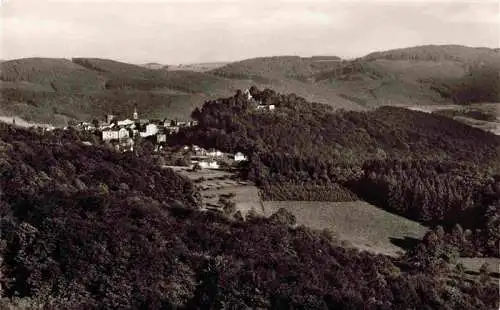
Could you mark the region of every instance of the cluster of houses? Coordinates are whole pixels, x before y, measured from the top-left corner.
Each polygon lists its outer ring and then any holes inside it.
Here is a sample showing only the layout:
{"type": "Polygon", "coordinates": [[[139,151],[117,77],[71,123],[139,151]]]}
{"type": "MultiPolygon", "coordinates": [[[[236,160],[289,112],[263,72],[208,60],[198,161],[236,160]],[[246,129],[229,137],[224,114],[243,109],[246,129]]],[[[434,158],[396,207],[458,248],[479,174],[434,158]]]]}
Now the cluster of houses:
{"type": "MultiPolygon", "coordinates": [[[[76,127],[83,130],[99,131],[103,142],[111,144],[119,151],[134,151],[134,139],[137,137],[147,138],[154,142],[159,150],[166,141],[168,135],[179,132],[180,129],[197,125],[197,121],[181,121],[168,119],[158,120],[140,119],[136,108],[135,108],[131,119],[118,120],[115,115],[107,115],[105,121],[83,122],[79,123],[76,127]]],[[[259,100],[255,100],[252,96],[249,89],[245,89],[244,94],[249,101],[254,102],[256,110],[272,111],[276,109],[275,105],[271,104],[264,104],[259,100]]],[[[212,162],[211,167],[215,168],[216,164],[212,162]]],[[[206,155],[213,157],[219,157],[217,156],[206,155]]]]}
{"type": "Polygon", "coordinates": [[[212,149],[206,150],[196,145],[190,146],[184,146],[184,152],[190,152],[191,156],[190,155],[191,161],[190,166],[193,167],[197,165],[201,168],[208,169],[218,169],[221,167],[221,163],[229,161],[236,162],[236,163],[248,160],[248,159],[243,153],[239,152],[235,154],[231,154],[222,152],[218,150],[212,149]]]}
{"type": "Polygon", "coordinates": [[[103,142],[114,145],[117,150],[122,151],[134,151],[134,138],[139,137],[151,139],[158,146],[165,143],[169,134],[177,133],[180,129],[197,125],[197,121],[182,121],[166,119],[158,120],[140,119],[136,108],[135,107],[132,119],[118,120],[116,116],[111,114],[107,115],[105,121],[97,121],[92,123],[86,122],[79,123],[76,127],[83,130],[95,130],[99,131],[103,142]]]}
{"type": "MultiPolygon", "coordinates": [[[[134,111],[132,119],[118,120],[115,115],[107,115],[105,121],[95,121],[92,123],[82,122],[76,125],[77,129],[83,130],[98,131],[101,137],[103,142],[113,145],[117,151],[125,152],[134,151],[134,142],[136,137],[147,138],[156,144],[156,150],[160,150],[167,140],[167,136],[178,132],[183,128],[185,128],[198,125],[196,121],[158,120],[152,120],[140,119],[136,108],[134,111]]],[[[248,160],[246,156],[240,152],[233,154],[226,153],[213,149],[206,150],[201,147],[194,145],[183,147],[183,153],[189,153],[190,162],[189,167],[198,166],[203,169],[217,169],[221,168],[222,163],[230,162],[235,163],[248,160]]]]}

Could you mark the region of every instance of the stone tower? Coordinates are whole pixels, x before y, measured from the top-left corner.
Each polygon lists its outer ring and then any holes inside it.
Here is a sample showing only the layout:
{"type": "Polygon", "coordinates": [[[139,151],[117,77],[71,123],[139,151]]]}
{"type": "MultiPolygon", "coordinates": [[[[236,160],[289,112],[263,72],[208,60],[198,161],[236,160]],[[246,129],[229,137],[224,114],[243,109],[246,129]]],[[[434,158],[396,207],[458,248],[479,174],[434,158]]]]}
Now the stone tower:
{"type": "Polygon", "coordinates": [[[134,120],[138,120],[138,115],[137,108],[136,106],[134,107],[133,118],[134,120]]]}

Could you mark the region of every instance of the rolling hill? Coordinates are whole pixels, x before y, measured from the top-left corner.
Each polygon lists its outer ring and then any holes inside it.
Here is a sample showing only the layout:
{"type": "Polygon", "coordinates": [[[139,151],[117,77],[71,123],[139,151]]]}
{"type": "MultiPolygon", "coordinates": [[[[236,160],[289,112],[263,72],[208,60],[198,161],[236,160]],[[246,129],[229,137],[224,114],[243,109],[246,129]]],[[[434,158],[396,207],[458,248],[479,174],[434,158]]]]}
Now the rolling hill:
{"type": "Polygon", "coordinates": [[[202,73],[187,71],[174,71],[154,70],[135,65],[104,59],[92,59],[76,58],[71,61],[64,59],[33,58],[8,61],[1,64],[1,109],[3,114],[20,116],[28,120],[48,122],[64,126],[69,119],[89,120],[93,118],[101,118],[109,112],[127,117],[133,110],[136,104],[144,117],[160,117],[187,118],[191,110],[205,100],[212,93],[218,96],[245,86],[242,82],[236,85],[230,80],[202,73]]]}
{"type": "Polygon", "coordinates": [[[155,62],[151,63],[147,63],[142,65],[144,67],[150,69],[158,70],[163,69],[167,69],[168,67],[168,66],[158,63],[154,63],[155,62]]]}
{"type": "Polygon", "coordinates": [[[174,65],[168,65],[167,69],[173,71],[187,70],[191,71],[200,72],[204,72],[212,70],[224,66],[229,63],[227,62],[208,62],[206,63],[182,64],[174,65]]]}
{"type": "Polygon", "coordinates": [[[298,57],[294,56],[261,57],[230,63],[213,63],[173,66],[158,70],[158,64],[136,65],[106,59],[92,58],[55,59],[45,58],[30,58],[5,61],[1,63],[1,80],[0,112],[5,115],[17,115],[29,121],[50,122],[56,125],[64,125],[71,119],[90,120],[111,112],[127,118],[136,104],[142,117],[161,118],[165,117],[187,119],[194,108],[199,107],[208,100],[231,95],[238,89],[244,89],[254,85],[260,88],[270,88],[282,93],[294,93],[310,101],[327,104],[336,109],[355,110],[365,110],[384,105],[428,105],[436,103],[451,103],[459,97],[468,100],[478,100],[482,98],[496,98],[497,94],[474,85],[475,79],[467,76],[477,66],[495,66],[500,63],[499,51],[491,49],[449,45],[445,46],[421,46],[375,53],[353,60],[343,60],[335,56],[298,57]],[[485,91],[494,94],[489,96],[473,95],[485,91]],[[460,88],[469,84],[465,96],[460,88]]]}

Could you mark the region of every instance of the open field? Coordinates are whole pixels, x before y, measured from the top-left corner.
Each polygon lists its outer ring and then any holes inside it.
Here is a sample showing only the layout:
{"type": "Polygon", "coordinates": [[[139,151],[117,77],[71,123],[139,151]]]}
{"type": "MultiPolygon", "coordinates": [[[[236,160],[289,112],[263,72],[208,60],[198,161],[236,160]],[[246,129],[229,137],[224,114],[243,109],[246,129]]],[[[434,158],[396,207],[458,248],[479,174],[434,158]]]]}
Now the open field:
{"type": "MultiPolygon", "coordinates": [[[[424,236],[428,228],[418,223],[380,209],[364,201],[348,202],[281,201],[262,201],[257,186],[247,182],[235,179],[233,173],[220,170],[203,169],[194,172],[185,167],[179,166],[164,166],[174,170],[196,182],[201,192],[204,208],[219,205],[219,197],[234,194],[231,200],[236,203],[236,209],[245,215],[252,209],[263,216],[270,216],[281,208],[284,208],[296,216],[299,225],[303,225],[316,229],[330,229],[341,241],[346,241],[358,249],[385,255],[397,256],[405,252],[405,248],[424,236]]],[[[500,271],[500,258],[466,258],[457,258],[457,263],[462,263],[467,271],[475,277],[484,262],[489,264],[489,272],[494,276],[499,277],[500,271]]]]}
{"type": "Polygon", "coordinates": [[[467,271],[475,273],[479,273],[480,268],[484,263],[488,263],[488,272],[494,276],[500,277],[500,258],[488,257],[461,257],[457,259],[457,263],[462,263],[467,271]]]}
{"type": "Polygon", "coordinates": [[[230,172],[219,170],[204,169],[196,171],[191,171],[185,167],[175,166],[166,166],[185,176],[194,181],[200,190],[203,202],[203,207],[212,207],[219,206],[219,200],[221,196],[234,195],[231,199],[236,205],[236,209],[241,211],[242,215],[246,215],[249,211],[253,209],[259,214],[263,214],[262,203],[259,194],[258,188],[252,184],[247,182],[234,179],[234,174],[230,172]]]}
{"type": "Polygon", "coordinates": [[[203,63],[187,64],[169,65],[167,66],[167,70],[174,71],[182,70],[186,70],[198,72],[206,72],[212,70],[222,67],[228,64],[227,62],[210,62],[208,63],[203,63]]]}
{"type": "Polygon", "coordinates": [[[0,116],[0,122],[4,122],[12,125],[15,119],[15,125],[19,126],[20,127],[31,127],[35,126],[40,127],[47,127],[51,126],[48,124],[36,123],[32,123],[27,121],[23,119],[18,117],[6,116],[0,116]]]}
{"type": "MultiPolygon", "coordinates": [[[[220,170],[203,169],[194,172],[185,167],[177,166],[167,166],[195,181],[201,192],[204,210],[208,207],[220,207],[219,202],[220,197],[233,194],[232,201],[236,203],[236,208],[245,216],[252,209],[263,216],[270,216],[281,208],[284,208],[296,216],[299,225],[303,225],[316,229],[329,229],[341,240],[359,249],[375,253],[388,255],[396,257],[403,253],[406,247],[410,246],[423,237],[428,229],[418,223],[390,213],[363,201],[349,202],[282,201],[261,201],[258,188],[252,184],[235,179],[233,173],[220,170]]],[[[476,279],[483,263],[487,261],[490,275],[496,278],[500,277],[500,258],[457,258],[457,264],[462,263],[471,279],[476,279]]]]}
{"type": "Polygon", "coordinates": [[[266,216],[270,215],[275,212],[280,208],[284,208],[294,214],[297,218],[298,224],[302,224],[312,228],[321,229],[327,228],[337,234],[340,239],[350,242],[354,246],[360,249],[378,253],[396,256],[405,250],[401,247],[397,246],[393,243],[401,244],[416,239],[421,239],[427,230],[427,228],[417,223],[396,215],[389,213],[363,201],[333,203],[335,202],[271,201],[266,201],[263,203],[266,216]]]}
{"type": "Polygon", "coordinates": [[[416,106],[403,106],[409,109],[429,113],[435,113],[447,116],[470,126],[482,129],[491,132],[496,135],[500,135],[500,103],[489,103],[476,103],[465,106],[457,105],[438,105],[416,106]],[[475,119],[477,118],[470,117],[469,113],[474,113],[491,117],[491,120],[475,119]]]}

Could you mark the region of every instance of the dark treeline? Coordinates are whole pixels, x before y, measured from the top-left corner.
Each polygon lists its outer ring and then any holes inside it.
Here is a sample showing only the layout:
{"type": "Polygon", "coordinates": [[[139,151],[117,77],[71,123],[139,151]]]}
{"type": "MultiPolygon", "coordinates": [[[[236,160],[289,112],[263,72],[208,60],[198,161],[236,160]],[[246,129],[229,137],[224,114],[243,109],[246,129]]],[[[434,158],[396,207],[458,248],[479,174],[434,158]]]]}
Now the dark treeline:
{"type": "Polygon", "coordinates": [[[459,116],[472,118],[478,120],[491,122],[495,122],[496,120],[496,112],[494,111],[489,112],[489,111],[464,110],[462,110],[444,109],[442,110],[438,110],[431,112],[433,113],[449,117],[455,117],[459,116]]]}
{"type": "Polygon", "coordinates": [[[261,184],[260,189],[261,198],[265,200],[285,200],[308,201],[354,201],[359,199],[354,193],[347,189],[336,183],[322,183],[316,184],[309,182],[297,183],[282,182],[284,183],[261,184]]]}
{"type": "Polygon", "coordinates": [[[359,163],[378,155],[405,158],[450,159],[471,162],[479,161],[486,164],[498,159],[500,138],[494,135],[438,115],[434,115],[392,107],[384,107],[368,113],[345,111],[334,113],[330,107],[317,103],[310,103],[295,95],[280,95],[271,90],[259,91],[252,87],[255,99],[276,105],[277,110],[272,112],[255,111],[253,102],[248,102],[242,93],[233,97],[206,102],[202,108],[194,111],[192,116],[199,121],[200,127],[184,132],[178,137],[194,140],[222,148],[228,151],[244,151],[248,153],[270,152],[327,159],[337,162],[350,162],[359,163]]]}
{"type": "Polygon", "coordinates": [[[76,131],[55,131],[42,136],[35,132],[16,128],[5,124],[0,124],[0,131],[3,149],[2,156],[2,177],[1,181],[3,197],[10,201],[20,201],[23,193],[29,196],[41,191],[49,190],[54,191],[61,190],[71,192],[82,190],[90,190],[94,187],[103,188],[110,192],[121,191],[128,191],[141,196],[150,197],[161,202],[181,199],[184,204],[192,206],[197,206],[197,194],[192,183],[167,169],[161,169],[129,153],[119,154],[107,148],[99,148],[91,147],[75,142],[76,131]],[[184,200],[184,194],[191,195],[190,200],[184,200]]]}
{"type": "Polygon", "coordinates": [[[492,66],[493,67],[481,67],[477,66],[470,69],[467,75],[461,78],[455,79],[441,80],[431,81],[432,89],[440,93],[443,97],[452,99],[455,103],[462,104],[477,102],[500,102],[500,68],[492,66]]]}
{"type": "Polygon", "coordinates": [[[70,142],[71,136],[61,139],[0,124],[0,305],[7,308],[17,305],[40,309],[219,309],[223,308],[312,309],[491,309],[498,303],[497,286],[490,281],[470,281],[455,273],[442,268],[439,261],[433,262],[428,271],[403,266],[385,256],[343,248],[326,232],[316,232],[303,227],[291,228],[295,223],[294,216],[282,210],[269,218],[247,217],[246,221],[231,221],[219,215],[196,211],[198,195],[189,181],[168,170],[161,170],[135,157],[70,142]]]}
{"type": "MultiPolygon", "coordinates": [[[[332,192],[326,197],[341,201],[352,200],[354,196],[350,192],[385,209],[431,225],[440,224],[447,228],[460,223],[465,229],[483,229],[488,207],[500,199],[500,178],[498,174],[500,155],[500,138],[494,135],[441,116],[406,110],[401,108],[385,107],[369,112],[333,112],[329,107],[315,103],[310,103],[295,95],[280,95],[271,90],[260,91],[253,86],[250,91],[254,98],[266,104],[276,104],[276,111],[261,111],[255,109],[255,103],[247,100],[241,92],[230,98],[206,102],[202,108],[194,111],[192,116],[200,122],[198,127],[180,133],[172,142],[197,144],[230,152],[241,151],[247,154],[250,160],[243,168],[243,176],[255,181],[262,189],[264,198],[272,200],[292,200],[298,198],[308,200],[325,200],[324,190],[318,190],[316,195],[312,194],[303,195],[295,190],[303,183],[321,184],[332,192]]],[[[493,247],[485,252],[495,252],[493,247]]]]}

